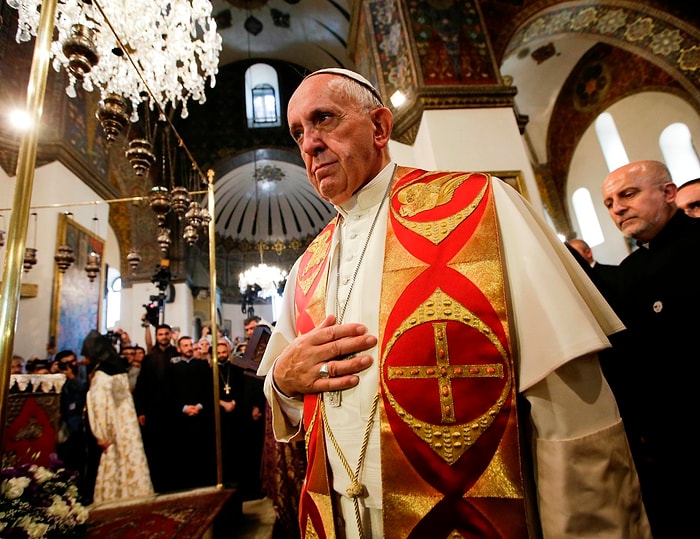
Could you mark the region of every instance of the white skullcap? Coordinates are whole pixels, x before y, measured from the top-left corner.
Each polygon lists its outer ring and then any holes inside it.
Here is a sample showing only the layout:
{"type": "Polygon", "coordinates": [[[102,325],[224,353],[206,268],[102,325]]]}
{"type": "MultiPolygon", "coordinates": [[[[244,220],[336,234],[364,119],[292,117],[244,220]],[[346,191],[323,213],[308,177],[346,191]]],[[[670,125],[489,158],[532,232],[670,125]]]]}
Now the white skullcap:
{"type": "Polygon", "coordinates": [[[351,79],[359,83],[371,91],[372,93],[379,101],[383,106],[383,101],[379,92],[365,77],[356,72],[342,68],[324,68],[313,72],[305,78],[320,74],[333,74],[343,76],[351,79]]]}

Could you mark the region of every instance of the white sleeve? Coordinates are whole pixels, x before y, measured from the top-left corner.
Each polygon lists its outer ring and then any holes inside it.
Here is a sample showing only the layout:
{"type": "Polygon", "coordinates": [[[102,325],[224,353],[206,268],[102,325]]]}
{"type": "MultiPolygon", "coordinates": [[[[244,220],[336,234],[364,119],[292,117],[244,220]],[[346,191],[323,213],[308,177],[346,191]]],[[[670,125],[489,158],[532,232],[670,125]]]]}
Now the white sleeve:
{"type": "Polygon", "coordinates": [[[519,390],[524,391],[570,360],[609,347],[608,335],[624,328],[622,323],[556,234],[513,189],[502,181],[494,179],[494,192],[500,231],[502,239],[505,267],[512,307],[511,318],[514,347],[519,358],[519,390]]]}
{"type": "Polygon", "coordinates": [[[534,450],[538,506],[544,537],[561,537],[621,539],[630,538],[651,539],[651,533],[645,509],[641,497],[641,489],[625,432],[614,398],[598,364],[596,354],[592,353],[568,362],[526,391],[525,396],[531,405],[530,415],[534,431],[534,450]]]}
{"type": "Polygon", "coordinates": [[[258,376],[265,376],[264,391],[272,412],[272,422],[273,432],[276,440],[284,442],[292,441],[301,435],[301,423],[303,408],[303,401],[298,398],[289,398],[278,391],[273,384],[272,375],[276,359],[282,352],[296,337],[294,306],[294,289],[299,261],[297,261],[289,273],[278,319],[269,340],[257,372],[258,376]]]}
{"type": "Polygon", "coordinates": [[[523,393],[531,406],[530,414],[537,439],[564,440],[580,437],[610,426],[620,421],[618,408],[611,390],[600,369],[597,354],[591,353],[568,362],[523,393]]]}

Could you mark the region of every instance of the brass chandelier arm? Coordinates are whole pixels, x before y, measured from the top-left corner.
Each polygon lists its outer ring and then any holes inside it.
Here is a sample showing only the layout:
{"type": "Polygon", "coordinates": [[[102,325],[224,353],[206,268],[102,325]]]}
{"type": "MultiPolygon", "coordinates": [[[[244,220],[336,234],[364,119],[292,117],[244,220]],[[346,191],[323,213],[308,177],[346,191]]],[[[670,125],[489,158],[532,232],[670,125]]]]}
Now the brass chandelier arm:
{"type": "MultiPolygon", "coordinates": [[[[134,197],[119,198],[113,199],[89,201],[66,203],[60,203],[30,206],[30,209],[46,209],[67,207],[84,206],[103,204],[107,204],[127,202],[139,202],[147,200],[148,196],[136,196],[134,197]]],[[[199,191],[193,191],[189,194],[196,195],[207,194],[207,190],[203,190],[199,191]]],[[[13,209],[8,207],[9,208],[0,208],[0,212],[5,211],[10,211],[13,209]]]]}

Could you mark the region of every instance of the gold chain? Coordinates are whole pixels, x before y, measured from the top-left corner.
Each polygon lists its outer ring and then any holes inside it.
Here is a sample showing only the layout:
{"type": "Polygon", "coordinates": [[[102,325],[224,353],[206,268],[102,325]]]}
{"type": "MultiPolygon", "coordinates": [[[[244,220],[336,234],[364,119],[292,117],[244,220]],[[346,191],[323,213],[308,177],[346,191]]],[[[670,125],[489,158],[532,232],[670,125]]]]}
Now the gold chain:
{"type": "MultiPolygon", "coordinates": [[[[360,539],[364,539],[364,533],[359,504],[359,497],[366,496],[365,487],[359,482],[366,455],[370,436],[380,397],[379,389],[373,399],[369,417],[364,431],[362,444],[355,472],[351,468],[336,439],[330,427],[326,414],[325,399],[320,399],[321,414],[326,432],[350,480],[350,484],[346,491],[347,495],[352,499],[353,503],[356,522],[360,539]]],[[[353,274],[348,292],[341,310],[339,297],[341,256],[342,242],[339,242],[338,259],[336,274],[336,300],[335,304],[336,324],[342,323],[357,276],[377,222],[385,202],[388,198],[396,171],[397,165],[395,164],[387,187],[372,222],[353,274]]],[[[340,392],[329,392],[329,397],[338,401],[340,392]]]]}
{"type": "MultiPolygon", "coordinates": [[[[339,296],[340,284],[340,268],[342,260],[342,241],[338,241],[338,250],[336,272],[335,308],[336,324],[342,324],[352,291],[364,257],[377,222],[385,202],[389,197],[393,181],[398,165],[395,164],[385,191],[379,206],[375,213],[368,233],[353,273],[349,288],[344,302],[341,309],[339,296]]],[[[337,408],[341,403],[341,390],[327,392],[327,396],[331,405],[337,408]]],[[[343,357],[335,359],[345,359],[343,357]]]]}
{"type": "MultiPolygon", "coordinates": [[[[227,372],[226,379],[225,381],[222,373],[220,369],[219,371],[219,375],[222,382],[224,382],[224,391],[226,395],[229,395],[231,390],[231,386],[229,385],[230,373],[231,368],[229,366],[226,370],[227,372]]],[[[224,364],[223,362],[221,366],[225,365],[224,364]]]]}
{"type": "Polygon", "coordinates": [[[365,459],[370,436],[380,397],[380,393],[378,390],[373,400],[369,418],[365,427],[362,444],[355,472],[353,472],[336,439],[329,425],[326,414],[325,404],[322,398],[320,404],[322,417],[327,434],[343,465],[351,481],[350,485],[345,491],[353,501],[355,516],[360,538],[364,539],[364,533],[362,525],[362,520],[359,505],[359,496],[366,495],[364,486],[359,481],[365,459]]]}

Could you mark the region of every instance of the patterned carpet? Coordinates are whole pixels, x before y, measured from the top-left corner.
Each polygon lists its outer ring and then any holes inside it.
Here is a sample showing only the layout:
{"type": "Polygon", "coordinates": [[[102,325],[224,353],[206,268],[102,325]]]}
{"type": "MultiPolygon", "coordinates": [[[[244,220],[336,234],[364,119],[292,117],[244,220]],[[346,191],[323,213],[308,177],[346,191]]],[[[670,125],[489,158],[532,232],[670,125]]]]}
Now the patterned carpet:
{"type": "Polygon", "coordinates": [[[158,495],[143,499],[128,500],[127,502],[103,504],[90,508],[88,539],[199,539],[211,528],[215,518],[232,495],[234,491],[210,487],[181,493],[158,495]]]}

